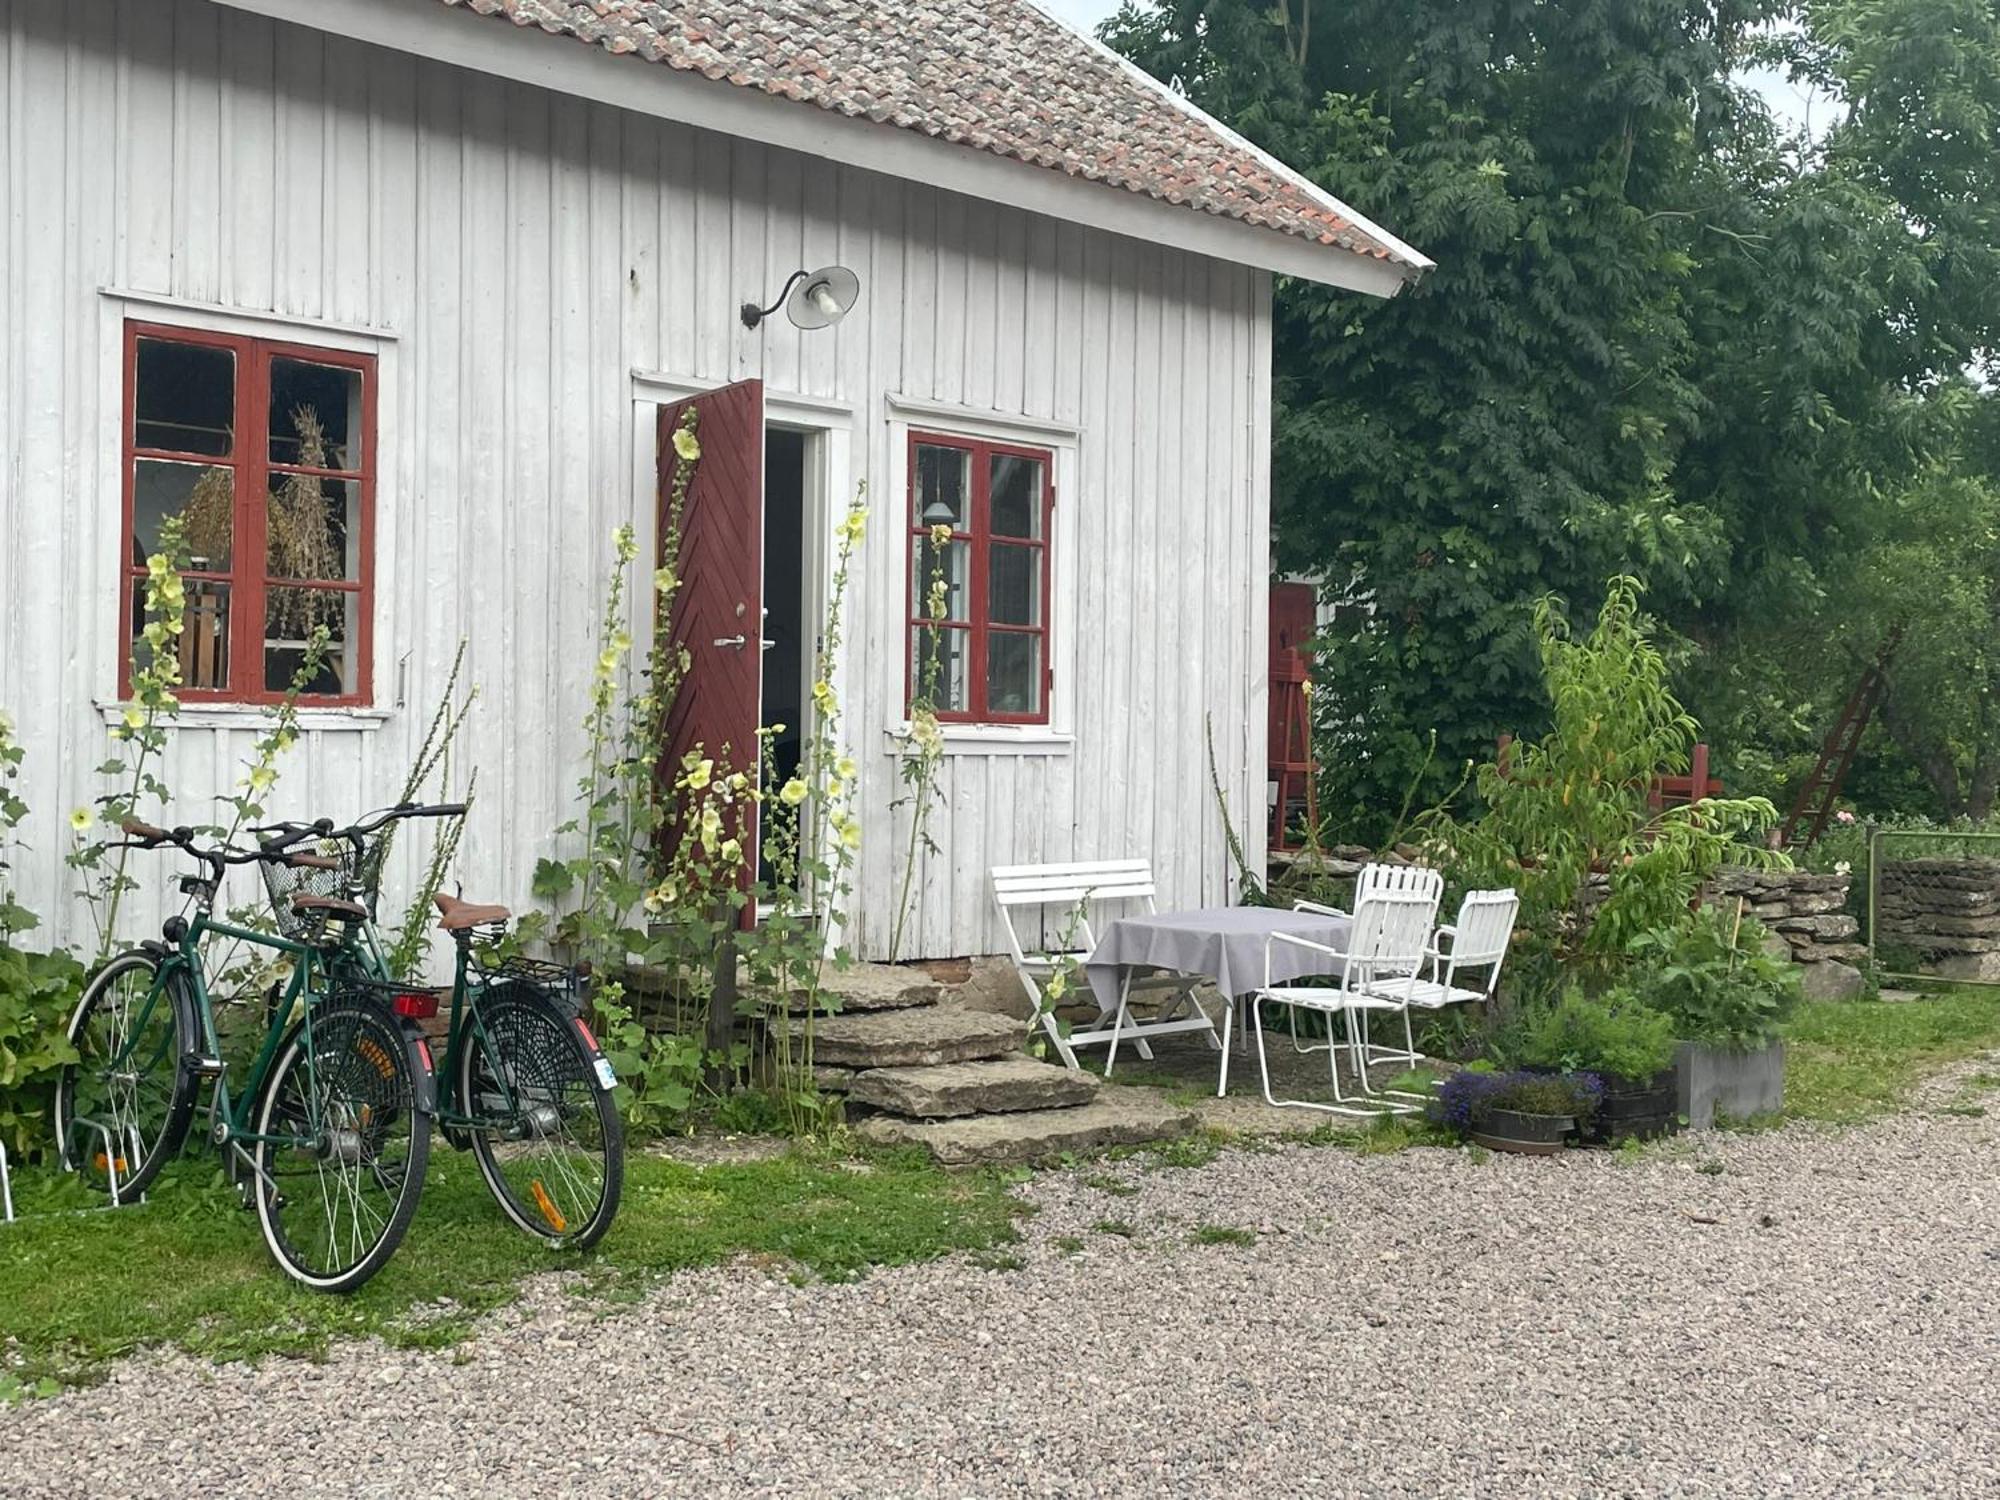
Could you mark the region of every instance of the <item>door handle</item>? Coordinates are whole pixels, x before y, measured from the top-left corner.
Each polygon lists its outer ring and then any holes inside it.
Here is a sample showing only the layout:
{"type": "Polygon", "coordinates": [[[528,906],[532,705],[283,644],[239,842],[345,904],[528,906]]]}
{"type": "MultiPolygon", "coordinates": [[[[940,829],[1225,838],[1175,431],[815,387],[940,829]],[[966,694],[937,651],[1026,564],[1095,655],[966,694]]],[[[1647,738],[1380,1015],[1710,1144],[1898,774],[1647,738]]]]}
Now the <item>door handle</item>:
{"type": "Polygon", "coordinates": [[[741,650],[747,643],[747,636],[740,633],[732,637],[714,639],[712,643],[715,647],[726,647],[741,650]]]}
{"type": "Polygon", "coordinates": [[[763,638],[761,641],[761,650],[768,651],[778,644],[776,640],[769,638],[763,638]]]}

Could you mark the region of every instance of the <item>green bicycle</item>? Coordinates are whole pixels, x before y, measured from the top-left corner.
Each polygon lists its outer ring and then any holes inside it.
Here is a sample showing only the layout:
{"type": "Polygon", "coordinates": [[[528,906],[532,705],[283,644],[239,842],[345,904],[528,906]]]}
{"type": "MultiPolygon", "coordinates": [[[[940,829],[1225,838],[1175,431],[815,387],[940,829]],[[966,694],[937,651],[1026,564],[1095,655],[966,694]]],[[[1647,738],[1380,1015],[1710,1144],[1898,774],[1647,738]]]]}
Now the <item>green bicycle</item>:
{"type": "Polygon", "coordinates": [[[59,1075],[54,1121],[63,1163],[122,1203],[135,1200],[185,1144],[202,1087],[213,1088],[210,1137],[281,1269],[309,1288],[344,1293],[360,1286],[392,1256],[416,1211],[428,1158],[433,1100],[422,1035],[381,990],[366,983],[373,965],[354,935],[369,917],[366,907],[340,896],[300,890],[288,904],[296,925],[278,937],[215,920],[212,911],[228,867],[246,864],[304,870],[326,862],[308,852],[199,846],[191,828],[162,829],[134,821],[124,824],[125,848],[179,848],[202,867],[178,882],[191,907],[163,923],[162,937],[112,958],[86,986],[68,1032],[79,1059],[59,1075]],[[271,996],[264,1034],[238,1096],[232,1092],[220,1044],[202,949],[215,938],[270,950],[291,964],[290,980],[271,996]]]}
{"type": "Polygon", "coordinates": [[[510,1223],[553,1248],[585,1250],[602,1238],[616,1214],[622,1190],[624,1133],[612,1094],[617,1079],[581,1012],[578,977],[571,968],[504,952],[508,910],[438,894],[439,927],[455,940],[453,978],[448,989],[414,985],[391,976],[374,919],[390,825],[405,818],[437,815],[437,809],[403,806],[372,814],[351,828],[335,831],[327,822],[274,824],[259,830],[265,851],[282,857],[263,864],[264,880],[282,931],[301,893],[354,903],[370,915],[353,925],[354,947],[367,957],[367,972],[336,975],[336,993],[378,993],[399,1016],[427,1024],[443,1044],[434,1119],[449,1145],[471,1153],[490,1193],[510,1223]],[[295,851],[310,841],[312,852],[300,858],[295,851]]]}

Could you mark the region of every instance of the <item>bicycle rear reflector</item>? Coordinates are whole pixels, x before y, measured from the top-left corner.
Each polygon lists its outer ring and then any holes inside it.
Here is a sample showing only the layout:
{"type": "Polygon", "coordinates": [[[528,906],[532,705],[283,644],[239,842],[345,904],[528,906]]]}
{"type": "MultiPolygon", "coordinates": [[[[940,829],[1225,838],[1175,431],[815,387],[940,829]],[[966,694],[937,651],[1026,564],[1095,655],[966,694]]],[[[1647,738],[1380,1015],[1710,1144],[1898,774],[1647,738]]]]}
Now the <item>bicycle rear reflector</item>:
{"type": "Polygon", "coordinates": [[[434,1018],[439,1010],[438,998],[435,992],[421,992],[412,991],[396,993],[391,1004],[395,1014],[403,1018],[419,1020],[434,1018]]]}

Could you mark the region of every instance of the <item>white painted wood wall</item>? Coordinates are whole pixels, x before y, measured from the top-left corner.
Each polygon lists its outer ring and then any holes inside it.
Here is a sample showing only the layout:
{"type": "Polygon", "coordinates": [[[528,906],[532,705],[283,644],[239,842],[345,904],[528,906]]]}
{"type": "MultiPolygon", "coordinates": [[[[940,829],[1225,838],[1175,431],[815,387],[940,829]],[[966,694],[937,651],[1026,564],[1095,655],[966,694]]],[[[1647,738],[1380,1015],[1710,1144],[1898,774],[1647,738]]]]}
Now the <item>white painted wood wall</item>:
{"type": "MultiPolygon", "coordinates": [[[[1202,739],[1209,718],[1224,787],[1256,860],[1264,805],[1269,307],[1265,274],[261,20],[198,0],[0,1],[0,707],[21,723],[30,849],[14,873],[25,899],[73,943],[89,937],[63,861],[68,810],[98,795],[119,651],[118,329],[126,312],[167,321],[215,310],[337,325],[382,337],[374,714],[317,717],[284,771],[273,813],[345,815],[392,800],[461,634],[481,696],[464,745],[480,768],[480,802],[457,872],[471,895],[526,904],[528,877],[572,797],[597,595],[616,523],[651,512],[632,480],[634,371],[670,372],[716,383],[760,374],[772,389],[849,407],[854,474],[875,481],[845,674],[848,742],[863,770],[858,950],[883,952],[905,827],[884,730],[902,717],[903,495],[889,493],[892,395],[1076,428],[1077,482],[1058,499],[1055,541],[1075,568],[1077,615],[1066,622],[1073,743],[952,754],[912,953],[996,952],[985,873],[994,863],[1149,854],[1169,904],[1221,903],[1234,889],[1202,739]],[[735,310],[801,264],[851,265],[865,288],[859,310],[832,332],[803,335],[780,318],[746,334],[735,310]]],[[[187,711],[167,765],[175,821],[200,821],[249,751],[256,715],[187,711]]],[[[158,920],[173,864],[138,855],[146,889],[125,926],[136,937],[158,920]]]]}

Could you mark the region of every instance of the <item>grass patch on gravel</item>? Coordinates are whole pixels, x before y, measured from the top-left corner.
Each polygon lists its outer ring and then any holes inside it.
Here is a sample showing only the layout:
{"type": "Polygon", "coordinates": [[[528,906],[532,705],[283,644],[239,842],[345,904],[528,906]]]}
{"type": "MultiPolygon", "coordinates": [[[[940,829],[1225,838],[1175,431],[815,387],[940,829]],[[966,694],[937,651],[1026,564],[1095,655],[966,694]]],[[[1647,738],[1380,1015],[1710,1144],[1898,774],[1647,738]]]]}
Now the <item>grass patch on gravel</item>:
{"type": "Polygon", "coordinates": [[[1927,1074],[2000,1046],[2000,990],[1956,989],[1918,1000],[1895,1002],[1868,1000],[1817,1003],[1804,1006],[1787,1027],[1785,1118],[1843,1124],[1862,1122],[1898,1108],[1927,1074]]]}
{"type": "Polygon", "coordinates": [[[1240,1247],[1250,1247],[1256,1244],[1258,1237],[1255,1231],[1237,1227],[1205,1224],[1195,1229],[1190,1237],[1190,1242],[1199,1245],[1228,1245],[1240,1247]]]}
{"type": "Polygon", "coordinates": [[[22,1173],[22,1221],[0,1228],[0,1375],[18,1395],[46,1380],[82,1383],[113,1359],[156,1344],[219,1359],[322,1355],[335,1339],[377,1336],[402,1346],[445,1347],[465,1338],[477,1316],[512,1301],[526,1275],[567,1268],[584,1274],[578,1289],[612,1304],[632,1300],[671,1273],[745,1255],[828,1279],[966,1250],[986,1251],[1015,1240],[1016,1207],[996,1173],[945,1173],[916,1152],[874,1154],[860,1173],[841,1159],[803,1154],[698,1168],[636,1151],[629,1157],[621,1214],[599,1248],[585,1256],[553,1255],[504,1223],[482,1185],[473,1162],[438,1144],[416,1220],[391,1263],[353,1297],[329,1297],[297,1288],[270,1262],[253,1215],[241,1211],[209,1161],[189,1160],[164,1173],[145,1204],[110,1212],[63,1214],[69,1183],[22,1173]]]}

